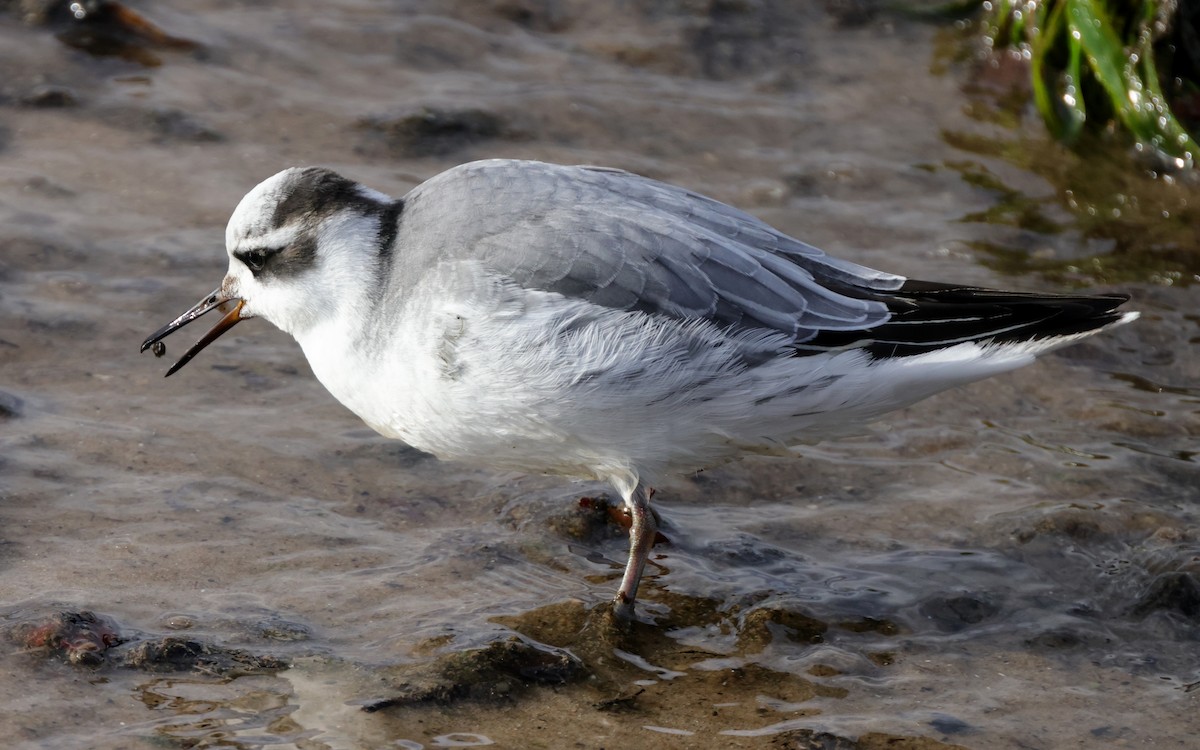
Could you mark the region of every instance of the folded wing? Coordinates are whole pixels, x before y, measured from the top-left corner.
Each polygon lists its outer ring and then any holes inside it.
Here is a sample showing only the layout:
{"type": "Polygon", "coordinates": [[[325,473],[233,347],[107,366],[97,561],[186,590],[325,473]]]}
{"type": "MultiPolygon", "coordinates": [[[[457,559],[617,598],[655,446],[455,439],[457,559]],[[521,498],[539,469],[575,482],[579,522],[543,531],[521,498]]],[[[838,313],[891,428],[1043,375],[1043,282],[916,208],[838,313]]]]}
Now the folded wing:
{"type": "Polygon", "coordinates": [[[493,270],[526,287],[555,292],[614,309],[645,312],[685,320],[705,319],[721,327],[775,331],[788,335],[800,355],[850,347],[863,347],[878,357],[909,356],[969,341],[1009,342],[1081,333],[1117,321],[1123,296],[1034,295],[911,280],[834,258],[732,207],[690,191],[619,170],[494,160],[469,164],[446,173],[471,207],[471,223],[479,234],[458,241],[458,246],[493,270]]]}

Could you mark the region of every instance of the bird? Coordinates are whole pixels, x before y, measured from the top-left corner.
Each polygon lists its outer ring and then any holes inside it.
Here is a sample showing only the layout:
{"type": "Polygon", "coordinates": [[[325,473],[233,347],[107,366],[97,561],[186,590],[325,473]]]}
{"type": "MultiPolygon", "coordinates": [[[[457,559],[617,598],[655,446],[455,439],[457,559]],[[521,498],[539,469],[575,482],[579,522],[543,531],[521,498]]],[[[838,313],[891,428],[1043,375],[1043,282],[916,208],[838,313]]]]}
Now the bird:
{"type": "Polygon", "coordinates": [[[168,369],[168,377],[241,320],[262,317],[296,339],[317,378],[334,397],[376,431],[440,458],[504,470],[606,481],[620,494],[630,519],[629,555],[612,608],[619,619],[633,620],[636,593],[659,526],[649,505],[655,483],[752,454],[789,455],[799,446],[861,430],[872,420],[944,390],[1022,367],[1038,355],[1138,317],[1116,309],[1130,298],[1123,294],[1043,294],[916,280],[835,258],[727,204],[689,190],[619,169],[493,158],[452,167],[395,198],[322,167],[290,167],[258,184],[237,204],[225,231],[228,271],[217,289],[147,338],[140,348],[161,354],[161,339],[215,309],[222,318],[168,369]]]}

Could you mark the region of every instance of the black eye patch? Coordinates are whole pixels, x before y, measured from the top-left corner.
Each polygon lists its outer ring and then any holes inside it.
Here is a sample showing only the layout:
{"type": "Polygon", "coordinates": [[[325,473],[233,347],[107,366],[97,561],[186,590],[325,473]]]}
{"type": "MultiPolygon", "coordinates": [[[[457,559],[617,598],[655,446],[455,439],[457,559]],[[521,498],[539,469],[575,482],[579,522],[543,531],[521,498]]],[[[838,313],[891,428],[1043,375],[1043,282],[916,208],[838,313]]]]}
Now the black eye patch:
{"type": "Polygon", "coordinates": [[[233,255],[256,275],[263,270],[273,257],[277,256],[282,250],[282,248],[254,248],[237,252],[233,255]]]}

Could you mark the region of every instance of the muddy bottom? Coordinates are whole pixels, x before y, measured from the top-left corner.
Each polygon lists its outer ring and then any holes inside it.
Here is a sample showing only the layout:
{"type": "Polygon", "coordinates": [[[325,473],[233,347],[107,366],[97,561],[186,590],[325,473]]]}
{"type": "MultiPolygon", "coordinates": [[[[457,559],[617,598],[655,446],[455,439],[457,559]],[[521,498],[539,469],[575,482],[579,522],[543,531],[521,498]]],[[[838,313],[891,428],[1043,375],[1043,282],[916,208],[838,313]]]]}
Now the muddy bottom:
{"type": "MultiPolygon", "coordinates": [[[[1029,119],[979,119],[963,97],[981,64],[944,55],[947,29],[865,3],[677,2],[200,3],[88,4],[83,19],[61,3],[0,3],[0,642],[0,746],[20,748],[248,748],[621,747],[938,748],[1189,747],[1199,729],[1200,541],[1197,537],[1200,333],[1194,274],[1134,273],[1117,287],[1090,273],[1122,249],[1075,215],[1047,174],[1086,174],[1029,119]],[[244,322],[168,381],[161,377],[190,334],[159,358],[137,352],[144,337],[213,289],[224,273],[223,225],[250,187],[286,165],[323,164],[394,196],[458,162],[512,156],[622,167],[714,195],[840,257],[917,278],[1050,291],[1071,283],[1131,293],[1143,318],[1014,373],[936,397],[890,417],[868,434],[802,449],[794,460],[749,460],[680,478],[653,497],[663,522],[632,625],[613,621],[609,607],[628,549],[620,517],[605,511],[605,486],[447,465],[369,431],[316,384],[296,344],[261,320],[244,322]],[[1055,268],[1054,277],[1002,275],[998,268],[1055,268]],[[1037,142],[1037,170],[1011,155],[1037,142]]],[[[1170,199],[1199,205],[1195,187],[1180,179],[1170,199]]]]}

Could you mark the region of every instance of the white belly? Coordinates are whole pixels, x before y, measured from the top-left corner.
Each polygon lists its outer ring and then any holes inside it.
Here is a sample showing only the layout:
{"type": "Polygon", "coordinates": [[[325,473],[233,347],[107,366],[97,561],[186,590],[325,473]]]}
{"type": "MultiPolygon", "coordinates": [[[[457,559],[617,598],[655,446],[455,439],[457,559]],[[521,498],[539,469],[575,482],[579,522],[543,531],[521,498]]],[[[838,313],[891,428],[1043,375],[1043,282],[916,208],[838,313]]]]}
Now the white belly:
{"type": "Polygon", "coordinates": [[[300,338],[317,378],[343,403],[377,431],[443,458],[506,469],[604,479],[623,487],[670,473],[691,471],[750,452],[779,452],[796,443],[855,429],[872,418],[951,386],[1017,367],[1033,358],[1024,352],[986,351],[971,343],[932,354],[872,363],[863,350],[796,357],[781,334],[733,334],[706,323],[615,311],[557,295],[497,284],[456,299],[414,299],[381,334],[354,339],[334,323],[300,338]]]}

